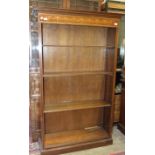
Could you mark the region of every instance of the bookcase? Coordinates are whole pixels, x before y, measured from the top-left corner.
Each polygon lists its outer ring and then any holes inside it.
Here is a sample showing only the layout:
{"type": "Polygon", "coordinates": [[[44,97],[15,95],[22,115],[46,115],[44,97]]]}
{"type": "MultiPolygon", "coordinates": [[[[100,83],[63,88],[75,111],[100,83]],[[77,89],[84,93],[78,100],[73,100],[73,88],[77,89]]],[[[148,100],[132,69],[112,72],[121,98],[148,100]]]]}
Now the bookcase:
{"type": "Polygon", "coordinates": [[[118,32],[119,18],[116,18],[117,16],[105,14],[100,15],[77,13],[72,13],[68,12],[64,13],[58,11],[52,12],[42,12],[40,11],[38,15],[39,29],[39,49],[41,80],[41,105],[40,109],[41,113],[41,133],[42,155],[54,155],[78,150],[91,148],[105,145],[112,144],[112,133],[114,98],[115,80],[115,76],[117,56],[118,32]]]}

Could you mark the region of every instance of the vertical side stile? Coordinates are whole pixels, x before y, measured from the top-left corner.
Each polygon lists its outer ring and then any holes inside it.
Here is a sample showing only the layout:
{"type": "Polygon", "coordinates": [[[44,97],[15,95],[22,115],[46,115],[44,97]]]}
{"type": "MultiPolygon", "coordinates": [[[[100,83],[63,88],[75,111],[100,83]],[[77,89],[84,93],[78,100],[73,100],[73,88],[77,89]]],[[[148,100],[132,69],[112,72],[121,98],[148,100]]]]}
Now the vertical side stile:
{"type": "Polygon", "coordinates": [[[42,22],[41,24],[40,19],[38,19],[39,29],[38,27],[39,41],[38,47],[39,51],[39,58],[40,62],[39,60],[40,64],[39,63],[40,67],[40,77],[41,93],[41,100],[40,105],[41,121],[41,136],[42,146],[44,149],[44,114],[43,112],[44,108],[44,104],[43,89],[43,58],[42,43],[42,22]]]}
{"type": "Polygon", "coordinates": [[[116,76],[117,62],[117,57],[118,49],[117,51],[118,45],[118,27],[116,27],[115,42],[115,46],[114,57],[114,61],[113,76],[113,81],[112,96],[112,105],[111,114],[110,118],[111,116],[110,121],[110,125],[111,131],[110,132],[112,135],[112,130],[114,115],[114,106],[115,94],[115,90],[116,76]]]}

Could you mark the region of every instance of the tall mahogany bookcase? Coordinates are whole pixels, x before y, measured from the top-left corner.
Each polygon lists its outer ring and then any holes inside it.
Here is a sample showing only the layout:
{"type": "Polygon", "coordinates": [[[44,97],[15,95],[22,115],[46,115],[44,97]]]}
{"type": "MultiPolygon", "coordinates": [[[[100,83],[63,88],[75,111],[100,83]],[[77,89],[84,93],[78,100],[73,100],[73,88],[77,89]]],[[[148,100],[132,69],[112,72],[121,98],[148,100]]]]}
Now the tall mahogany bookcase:
{"type": "Polygon", "coordinates": [[[54,10],[52,11],[40,11],[38,13],[38,18],[39,28],[38,32],[39,36],[39,44],[38,48],[39,52],[39,57],[41,84],[40,91],[41,89],[41,105],[40,109],[41,113],[41,137],[42,155],[54,155],[78,150],[91,148],[105,145],[112,144],[112,132],[114,99],[115,77],[117,54],[119,16],[114,14],[71,11],[54,10]]]}

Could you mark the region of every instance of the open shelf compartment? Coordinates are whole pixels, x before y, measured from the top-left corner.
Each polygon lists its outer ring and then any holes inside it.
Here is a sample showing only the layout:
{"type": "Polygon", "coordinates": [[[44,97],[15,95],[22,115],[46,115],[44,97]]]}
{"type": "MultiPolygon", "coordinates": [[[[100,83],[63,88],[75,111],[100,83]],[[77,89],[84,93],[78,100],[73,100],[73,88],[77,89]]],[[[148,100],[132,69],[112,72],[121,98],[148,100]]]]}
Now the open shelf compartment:
{"type": "MultiPolygon", "coordinates": [[[[112,102],[111,98],[112,94],[112,80],[113,76],[109,75],[95,74],[86,74],[88,75],[81,74],[83,75],[67,76],[58,76],[48,77],[44,77],[44,95],[45,107],[47,106],[45,105],[50,105],[55,107],[55,103],[60,105],[60,103],[65,104],[61,106],[59,107],[61,108],[66,105],[67,110],[68,109],[67,104],[68,102],[77,103],[80,99],[80,101],[84,101],[85,104],[86,102],[86,106],[92,105],[92,103],[96,104],[102,107],[105,103],[103,102],[98,102],[99,100],[104,101],[110,103],[112,102]]],[[[82,103],[75,104],[76,107],[84,103],[80,102],[82,103]]],[[[70,106],[72,106],[72,104],[68,104],[70,109],[70,106]]]]}
{"type": "Polygon", "coordinates": [[[96,140],[100,140],[104,139],[109,138],[109,137],[108,133],[103,129],[105,128],[97,127],[95,128],[85,129],[69,131],[55,133],[45,134],[45,137],[44,146],[46,149],[51,148],[63,146],[68,145],[72,145],[81,143],[94,141],[96,140]]]}

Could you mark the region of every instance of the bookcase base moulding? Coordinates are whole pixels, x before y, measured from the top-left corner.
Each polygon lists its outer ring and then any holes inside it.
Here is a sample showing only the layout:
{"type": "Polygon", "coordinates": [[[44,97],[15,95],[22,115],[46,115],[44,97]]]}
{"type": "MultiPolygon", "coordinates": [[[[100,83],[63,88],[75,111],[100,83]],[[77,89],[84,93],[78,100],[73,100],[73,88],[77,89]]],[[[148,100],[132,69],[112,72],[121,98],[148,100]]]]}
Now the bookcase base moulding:
{"type": "Polygon", "coordinates": [[[59,155],[59,154],[71,152],[81,150],[89,149],[103,146],[112,144],[112,140],[110,137],[109,139],[99,140],[91,142],[87,142],[79,144],[72,145],[61,147],[50,149],[42,150],[41,154],[44,155],[59,155]]]}
{"type": "Polygon", "coordinates": [[[112,144],[112,132],[114,99],[115,77],[117,54],[117,45],[119,17],[110,15],[109,17],[108,14],[104,15],[78,13],[46,12],[42,12],[40,11],[38,15],[39,27],[39,40],[41,83],[41,118],[41,135],[42,155],[53,155],[102,146],[112,144]]]}

